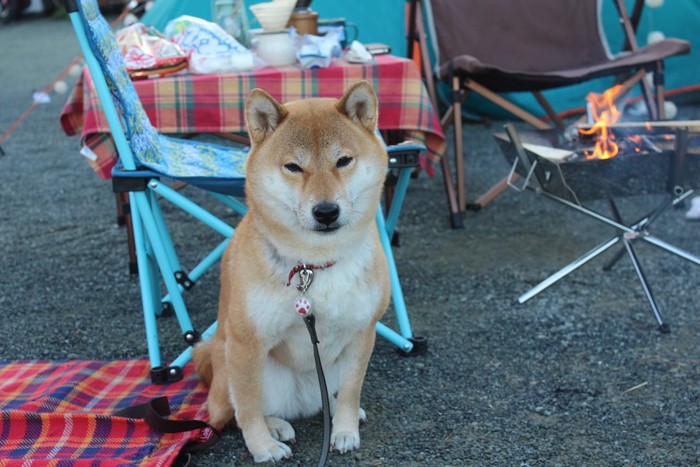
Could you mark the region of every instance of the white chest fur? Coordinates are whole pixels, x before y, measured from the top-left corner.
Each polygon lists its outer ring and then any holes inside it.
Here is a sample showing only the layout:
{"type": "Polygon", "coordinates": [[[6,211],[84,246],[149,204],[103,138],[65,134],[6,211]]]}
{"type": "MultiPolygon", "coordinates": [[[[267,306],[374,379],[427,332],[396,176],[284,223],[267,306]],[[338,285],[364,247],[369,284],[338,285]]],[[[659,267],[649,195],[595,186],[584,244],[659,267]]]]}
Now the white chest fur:
{"type": "MultiPolygon", "coordinates": [[[[321,402],[311,340],[303,320],[294,310],[294,302],[298,295],[295,278],[290,286],[280,286],[279,281],[271,281],[250,290],[247,296],[248,310],[267,346],[268,354],[264,370],[265,414],[290,419],[312,415],[320,410],[321,402]]],[[[368,261],[371,256],[360,255],[346,261],[339,261],[331,267],[315,272],[314,279],[305,294],[312,303],[312,311],[316,319],[316,329],[319,341],[319,350],[330,395],[336,392],[344,366],[349,365],[347,350],[358,332],[370,326],[382,298],[382,288],[374,279],[366,274],[368,261]]]]}

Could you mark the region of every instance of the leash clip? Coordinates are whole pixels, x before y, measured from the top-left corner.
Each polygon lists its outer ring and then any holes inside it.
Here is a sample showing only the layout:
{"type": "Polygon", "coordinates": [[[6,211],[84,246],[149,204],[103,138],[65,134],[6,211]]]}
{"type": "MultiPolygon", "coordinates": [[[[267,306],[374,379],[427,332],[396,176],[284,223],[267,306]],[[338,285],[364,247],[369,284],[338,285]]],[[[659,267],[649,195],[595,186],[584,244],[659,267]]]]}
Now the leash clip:
{"type": "Polygon", "coordinates": [[[296,287],[298,291],[302,293],[302,294],[306,292],[313,281],[314,277],[314,273],[313,269],[311,269],[303,265],[302,269],[298,272],[299,279],[299,283],[296,287]]]}

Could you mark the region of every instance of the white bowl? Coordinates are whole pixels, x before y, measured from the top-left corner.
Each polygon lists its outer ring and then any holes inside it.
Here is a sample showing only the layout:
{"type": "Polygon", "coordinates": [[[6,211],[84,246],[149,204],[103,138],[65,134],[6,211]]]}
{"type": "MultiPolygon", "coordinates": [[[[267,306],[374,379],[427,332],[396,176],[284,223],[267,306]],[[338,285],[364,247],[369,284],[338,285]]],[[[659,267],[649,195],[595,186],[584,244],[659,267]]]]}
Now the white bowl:
{"type": "Polygon", "coordinates": [[[294,45],[287,31],[279,32],[262,32],[256,35],[256,49],[258,56],[264,60],[268,65],[275,66],[283,66],[292,64],[297,61],[296,52],[294,45]]]}
{"type": "Polygon", "coordinates": [[[287,0],[275,0],[277,1],[256,4],[249,6],[257,20],[265,31],[276,31],[285,29],[289,21],[295,2],[287,0]]]}

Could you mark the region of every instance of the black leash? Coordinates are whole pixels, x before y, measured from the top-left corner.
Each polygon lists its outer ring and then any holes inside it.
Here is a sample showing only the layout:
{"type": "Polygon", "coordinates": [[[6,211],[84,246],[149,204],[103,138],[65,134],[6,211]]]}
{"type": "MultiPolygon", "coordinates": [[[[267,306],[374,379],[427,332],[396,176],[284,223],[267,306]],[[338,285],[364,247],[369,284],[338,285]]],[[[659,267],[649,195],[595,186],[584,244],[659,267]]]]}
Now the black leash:
{"type": "Polygon", "coordinates": [[[322,449],[318,465],[320,467],[325,466],[327,461],[330,450],[331,426],[330,408],[327,388],[317,344],[319,343],[315,327],[315,315],[309,314],[303,317],[313,345],[315,363],[321,392],[324,427],[324,433],[322,449]]]}
{"type": "Polygon", "coordinates": [[[315,317],[312,312],[312,305],[311,300],[306,293],[314,278],[314,270],[325,269],[332,266],[336,262],[332,261],[322,266],[312,265],[300,262],[290,271],[287,283],[287,287],[290,285],[294,275],[299,274],[299,282],[296,288],[300,293],[294,304],[297,313],[303,320],[309,333],[313,347],[315,364],[317,372],[321,394],[324,425],[324,435],[323,444],[318,466],[322,467],[326,465],[330,450],[331,426],[330,406],[329,401],[328,392],[318,348],[319,342],[315,327],[315,317]]]}

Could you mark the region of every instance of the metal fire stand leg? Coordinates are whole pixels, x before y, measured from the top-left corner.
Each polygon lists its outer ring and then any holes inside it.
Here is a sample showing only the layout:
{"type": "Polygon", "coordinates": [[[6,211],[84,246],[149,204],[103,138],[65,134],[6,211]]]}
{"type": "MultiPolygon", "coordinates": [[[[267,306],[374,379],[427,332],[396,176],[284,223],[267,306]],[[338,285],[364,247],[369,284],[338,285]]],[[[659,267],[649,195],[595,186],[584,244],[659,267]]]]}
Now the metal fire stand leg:
{"type": "Polygon", "coordinates": [[[659,330],[663,333],[668,333],[670,329],[669,325],[665,322],[662,314],[654,298],[650,286],[642,269],[632,244],[633,239],[629,239],[625,234],[623,237],[623,243],[646,295],[659,326],[659,330]]]}
{"type": "MultiPolygon", "coordinates": [[[[636,231],[645,231],[660,215],[664,211],[670,206],[678,203],[681,199],[685,199],[685,196],[679,196],[677,197],[668,197],[663,203],[650,213],[640,219],[630,227],[636,231]]],[[[625,254],[625,248],[621,248],[608,263],[603,266],[603,271],[609,271],[625,254]]],[[[613,199],[609,199],[608,201],[616,221],[623,223],[622,218],[619,213],[613,199]]]]}
{"type": "MultiPolygon", "coordinates": [[[[660,329],[661,333],[668,333],[670,329],[669,325],[666,323],[653,295],[650,285],[642,268],[632,244],[638,236],[624,232],[621,236],[624,247],[629,257],[642,286],[644,292],[651,307],[660,329]]],[[[612,198],[608,200],[612,215],[615,221],[622,223],[623,219],[616,204],[612,198]]],[[[664,209],[671,204],[670,201],[664,203],[653,213],[648,218],[650,221],[656,219],[662,208],[664,209]]]]}
{"type": "Polygon", "coordinates": [[[552,285],[601,254],[616,244],[620,240],[620,236],[616,236],[599,245],[550,276],[527,292],[523,294],[518,298],[518,302],[521,304],[533,297],[552,285]]]}
{"type": "Polygon", "coordinates": [[[589,209],[545,192],[540,192],[540,194],[583,213],[617,229],[621,233],[607,241],[600,244],[582,256],[550,276],[518,298],[518,303],[523,303],[617,244],[621,240],[637,274],[659,325],[661,332],[668,332],[670,328],[664,319],[653,297],[650,287],[631,244],[636,240],[642,240],[675,255],[685,259],[700,266],[700,258],[688,252],[655,237],[645,230],[659,215],[665,209],[680,202],[691,194],[692,190],[676,196],[670,203],[666,201],[634,225],[628,226],[621,223],[620,216],[615,204],[611,201],[614,219],[609,218],[589,209]]]}

